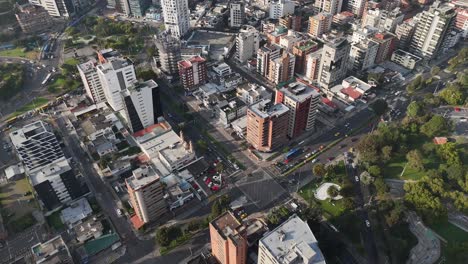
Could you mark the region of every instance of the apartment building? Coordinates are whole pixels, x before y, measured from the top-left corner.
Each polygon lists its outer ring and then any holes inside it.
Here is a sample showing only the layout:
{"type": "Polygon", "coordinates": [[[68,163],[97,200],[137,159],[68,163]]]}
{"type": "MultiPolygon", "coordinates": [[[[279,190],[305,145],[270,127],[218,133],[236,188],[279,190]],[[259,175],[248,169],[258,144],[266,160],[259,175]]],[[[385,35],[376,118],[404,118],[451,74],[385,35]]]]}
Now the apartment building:
{"type": "Polygon", "coordinates": [[[269,71],[268,78],[272,83],[278,84],[287,81],[294,77],[295,57],[293,54],[285,52],[281,57],[270,61],[269,66],[270,66],[269,71]]]}
{"type": "Polygon", "coordinates": [[[306,78],[307,78],[312,81],[316,81],[318,78],[318,73],[319,73],[322,51],[321,49],[307,55],[306,60],[306,65],[305,74],[306,78]]]}
{"type": "Polygon", "coordinates": [[[440,51],[444,51],[442,48],[443,44],[448,32],[451,31],[456,13],[451,6],[444,4],[439,1],[435,1],[427,11],[424,11],[418,14],[418,22],[410,45],[409,52],[413,53],[414,55],[422,57],[425,59],[431,59],[438,55],[440,51]]]}
{"type": "Polygon", "coordinates": [[[181,55],[181,48],[180,37],[176,37],[172,35],[169,31],[165,31],[157,36],[155,36],[155,43],[158,50],[159,56],[159,60],[156,62],[160,69],[166,76],[169,79],[177,78],[179,73],[178,62],[182,60],[181,55]]]}
{"type": "Polygon", "coordinates": [[[335,15],[341,12],[342,8],[343,0],[316,0],[314,3],[314,9],[315,13],[322,13],[320,12],[328,13],[334,15],[335,15]]]}
{"type": "Polygon", "coordinates": [[[378,44],[378,48],[377,53],[375,59],[375,63],[380,63],[386,60],[388,60],[395,49],[396,43],[396,35],[392,33],[388,32],[380,32],[376,34],[375,34],[373,38],[370,40],[378,44]]]}
{"type": "Polygon", "coordinates": [[[195,56],[189,59],[183,60],[178,62],[179,73],[180,79],[183,85],[184,89],[188,90],[192,90],[204,84],[208,81],[206,61],[203,57],[199,56],[195,56]]]}
{"type": "Polygon", "coordinates": [[[39,32],[49,29],[52,25],[52,20],[48,12],[42,6],[29,4],[19,5],[17,3],[16,8],[17,11],[15,15],[18,23],[20,27],[23,32],[28,34],[32,33],[39,32]]]}
{"type": "Polygon", "coordinates": [[[247,228],[243,225],[241,221],[236,218],[232,212],[227,211],[210,222],[210,240],[213,255],[220,264],[243,264],[247,263],[247,240],[246,236],[247,228]]]}
{"type": "Polygon", "coordinates": [[[275,101],[276,104],[282,103],[289,108],[288,137],[291,138],[296,138],[306,131],[310,131],[314,129],[315,125],[316,114],[321,97],[319,93],[314,89],[298,82],[294,82],[289,84],[286,86],[276,90],[275,101]]]}
{"type": "Polygon", "coordinates": [[[318,75],[318,82],[321,87],[328,89],[338,83],[346,77],[346,73],[348,66],[348,60],[350,48],[350,44],[348,42],[345,38],[335,38],[325,42],[324,46],[323,46],[318,75]]]}
{"type": "Polygon", "coordinates": [[[326,264],[325,260],[319,247],[318,242],[307,223],[302,220],[297,216],[293,215],[283,223],[271,231],[266,233],[259,241],[258,264],[294,264],[298,263],[317,264],[326,264]]]}
{"type": "Polygon", "coordinates": [[[316,38],[321,38],[323,34],[328,33],[331,29],[331,28],[333,17],[330,13],[323,13],[323,12],[311,17],[310,15],[309,20],[309,27],[308,31],[309,35],[310,35],[316,38]]]}
{"type": "Polygon", "coordinates": [[[291,30],[300,32],[302,28],[302,16],[298,15],[290,15],[292,14],[284,16],[280,18],[279,19],[279,25],[291,30]]]}
{"type": "Polygon", "coordinates": [[[289,108],[282,104],[273,104],[270,99],[265,99],[250,106],[247,111],[247,133],[246,138],[249,143],[256,149],[263,152],[270,152],[283,145],[288,141],[287,137],[289,116],[289,108]]]}
{"type": "Polygon", "coordinates": [[[184,36],[190,29],[190,22],[188,2],[187,0],[160,0],[165,27],[166,31],[170,34],[176,38],[180,38],[184,36]]]}
{"type": "Polygon", "coordinates": [[[269,76],[270,62],[272,60],[274,60],[280,57],[282,52],[282,48],[280,46],[273,44],[265,44],[263,47],[259,48],[258,52],[257,53],[257,72],[261,75],[265,77],[269,76]]]}
{"type": "Polygon", "coordinates": [[[264,99],[268,99],[271,98],[271,93],[265,87],[257,85],[258,84],[252,83],[246,83],[242,85],[239,85],[237,88],[236,95],[244,102],[248,105],[250,105],[264,99]]]}
{"type": "Polygon", "coordinates": [[[465,39],[468,35],[468,8],[456,8],[456,14],[455,23],[454,27],[462,32],[461,36],[465,39]]]}
{"type": "Polygon", "coordinates": [[[348,65],[350,70],[356,73],[360,73],[366,70],[374,65],[376,58],[379,46],[376,42],[367,39],[357,43],[353,43],[350,48],[349,61],[348,65]]]}
{"type": "Polygon", "coordinates": [[[128,87],[127,89],[123,90],[121,94],[123,99],[125,114],[124,116],[132,133],[137,132],[157,123],[159,118],[163,117],[162,107],[161,107],[159,87],[154,80],[150,80],[142,82],[137,82],[128,87]]]}
{"type": "Polygon", "coordinates": [[[164,197],[163,187],[160,180],[160,176],[149,166],[145,166],[136,169],[132,171],[132,176],[126,179],[126,184],[129,196],[129,200],[135,212],[135,216],[130,219],[137,230],[145,224],[157,220],[167,212],[167,204],[164,197]]]}
{"type": "Polygon", "coordinates": [[[411,70],[413,70],[418,64],[422,59],[423,58],[414,55],[408,52],[399,49],[392,53],[391,60],[392,61],[402,66],[411,70]]]}
{"type": "Polygon", "coordinates": [[[236,58],[239,62],[244,63],[249,59],[253,57],[259,48],[260,40],[259,32],[255,28],[251,26],[247,26],[240,29],[239,33],[236,38],[236,58]]]}
{"type": "Polygon", "coordinates": [[[289,15],[294,14],[295,8],[295,4],[293,1],[285,0],[279,0],[276,2],[270,3],[269,18],[272,19],[278,19],[285,16],[289,15]]]}
{"type": "Polygon", "coordinates": [[[92,59],[84,63],[77,65],[78,70],[88,98],[95,103],[105,102],[106,100],[105,94],[102,85],[99,75],[96,68],[97,64],[96,60],[92,59]]]}
{"type": "Polygon", "coordinates": [[[396,8],[390,11],[380,9],[376,8],[377,9],[369,9],[364,15],[362,21],[362,26],[371,26],[376,28],[382,31],[395,32],[396,27],[402,23],[405,15],[401,12],[400,8],[396,8]]]}
{"type": "Polygon", "coordinates": [[[74,4],[72,0],[42,0],[38,2],[41,5],[46,9],[50,16],[59,17],[64,17],[66,18],[72,16],[75,12],[75,8],[74,4]]]}
{"type": "Polygon", "coordinates": [[[230,11],[230,15],[229,26],[232,28],[239,28],[244,24],[245,16],[245,4],[242,2],[231,2],[229,5],[230,11]]]}
{"type": "Polygon", "coordinates": [[[395,33],[397,40],[398,40],[397,45],[398,48],[404,50],[408,50],[410,46],[416,27],[417,21],[413,19],[411,19],[405,21],[399,25],[396,26],[395,33]]]}
{"type": "MultiPolygon", "coordinates": [[[[152,2],[151,0],[128,0],[128,5],[130,13],[131,16],[134,17],[140,18],[144,16],[147,9],[151,6],[152,2]]],[[[127,0],[123,0],[125,1],[127,0]]]]}
{"type": "Polygon", "coordinates": [[[358,18],[361,18],[364,12],[366,2],[368,2],[365,0],[351,0],[347,1],[347,10],[352,13],[358,18]]]}
{"type": "Polygon", "coordinates": [[[302,40],[304,41],[296,42],[293,47],[292,52],[292,53],[295,57],[295,73],[304,74],[306,69],[307,60],[307,56],[312,53],[318,50],[318,43],[311,40],[302,40]]]}

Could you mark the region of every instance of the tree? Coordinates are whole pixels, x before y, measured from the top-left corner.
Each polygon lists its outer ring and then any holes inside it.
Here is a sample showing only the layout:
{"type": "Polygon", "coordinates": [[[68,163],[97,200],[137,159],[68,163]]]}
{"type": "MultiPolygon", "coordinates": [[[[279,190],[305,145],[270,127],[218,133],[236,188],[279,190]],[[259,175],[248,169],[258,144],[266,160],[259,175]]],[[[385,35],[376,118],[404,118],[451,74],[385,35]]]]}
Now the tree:
{"type": "Polygon", "coordinates": [[[379,159],[379,155],[378,150],[379,145],[377,139],[378,138],[374,135],[370,134],[363,137],[362,138],[357,145],[356,148],[359,153],[359,157],[361,161],[366,162],[371,164],[375,163],[380,160],[379,159]]]}
{"type": "Polygon", "coordinates": [[[138,79],[147,80],[155,80],[157,77],[156,73],[153,70],[149,69],[140,69],[142,68],[138,69],[137,68],[136,75],[138,79]]]}
{"type": "Polygon", "coordinates": [[[374,112],[379,116],[385,113],[386,110],[388,106],[385,100],[381,99],[379,99],[372,103],[370,107],[371,107],[374,112]]]}
{"type": "Polygon", "coordinates": [[[393,202],[393,207],[385,216],[385,220],[388,226],[391,227],[401,222],[403,217],[406,210],[406,209],[403,203],[399,201],[398,201],[394,203],[393,202]]]}
{"type": "Polygon", "coordinates": [[[165,227],[161,227],[163,228],[159,228],[156,233],[156,240],[159,245],[164,246],[168,246],[170,242],[169,233],[169,228],[165,227]]]}
{"type": "Polygon", "coordinates": [[[322,210],[321,207],[314,203],[304,209],[301,210],[300,213],[301,218],[305,220],[311,220],[315,222],[320,222],[322,214],[322,210]]]}
{"type": "Polygon", "coordinates": [[[346,210],[350,210],[354,208],[355,204],[354,205],[354,200],[352,198],[346,197],[348,198],[344,198],[342,202],[343,205],[346,210]]]}
{"type": "Polygon", "coordinates": [[[423,109],[422,104],[418,102],[414,101],[413,101],[408,105],[407,110],[407,115],[412,118],[418,117],[421,113],[423,109]]]}
{"type": "Polygon", "coordinates": [[[442,98],[447,104],[452,105],[461,105],[465,102],[466,98],[466,94],[461,88],[459,85],[452,84],[446,88],[442,90],[439,94],[440,98],[442,98]]]}
{"type": "Polygon", "coordinates": [[[367,170],[369,174],[375,177],[377,177],[381,176],[381,171],[380,167],[375,165],[370,165],[372,166],[369,166],[367,170]]]}
{"type": "Polygon", "coordinates": [[[437,75],[440,71],[440,68],[438,66],[434,66],[432,67],[430,72],[432,76],[433,76],[437,75]]]}
{"type": "Polygon", "coordinates": [[[447,165],[461,164],[460,154],[457,148],[456,143],[452,142],[448,142],[448,143],[442,145],[438,145],[437,152],[439,156],[447,162],[447,165]]]}
{"type": "Polygon", "coordinates": [[[418,171],[423,171],[424,169],[424,165],[422,155],[420,151],[418,150],[413,150],[409,152],[408,152],[406,156],[408,162],[408,166],[418,171]]]}
{"type": "Polygon", "coordinates": [[[222,209],[220,204],[218,200],[214,201],[216,202],[213,202],[211,209],[211,214],[212,218],[214,218],[218,216],[222,213],[222,209]]]}
{"type": "Polygon", "coordinates": [[[320,163],[313,165],[313,174],[317,176],[322,177],[324,176],[326,172],[325,165],[321,163],[320,163]]]}
{"type": "Polygon", "coordinates": [[[388,190],[389,189],[387,185],[383,179],[384,178],[378,178],[374,181],[374,185],[376,189],[377,193],[377,194],[379,197],[383,197],[387,194],[388,190]]]}
{"type": "Polygon", "coordinates": [[[447,217],[447,210],[441,201],[440,198],[433,194],[425,181],[419,181],[421,182],[408,183],[410,182],[405,183],[404,188],[405,192],[405,200],[409,203],[423,216],[424,220],[430,223],[434,223],[447,217]]]}
{"type": "Polygon", "coordinates": [[[215,169],[218,173],[222,173],[220,172],[224,171],[224,166],[222,162],[220,160],[216,165],[215,169]]]}
{"type": "Polygon", "coordinates": [[[388,162],[391,158],[392,157],[392,153],[393,147],[391,146],[385,146],[381,149],[382,159],[384,162],[388,162]]]}
{"type": "Polygon", "coordinates": [[[444,117],[443,117],[439,115],[434,115],[431,119],[420,127],[420,131],[427,136],[432,138],[432,137],[446,134],[448,132],[449,128],[449,127],[444,117]]]}
{"type": "Polygon", "coordinates": [[[369,173],[370,172],[365,171],[361,173],[360,178],[361,182],[365,184],[366,185],[368,185],[372,183],[374,179],[369,173]]]}
{"type": "Polygon", "coordinates": [[[327,189],[327,194],[332,198],[334,198],[338,196],[339,195],[339,191],[337,187],[333,185],[331,186],[327,189]]]}

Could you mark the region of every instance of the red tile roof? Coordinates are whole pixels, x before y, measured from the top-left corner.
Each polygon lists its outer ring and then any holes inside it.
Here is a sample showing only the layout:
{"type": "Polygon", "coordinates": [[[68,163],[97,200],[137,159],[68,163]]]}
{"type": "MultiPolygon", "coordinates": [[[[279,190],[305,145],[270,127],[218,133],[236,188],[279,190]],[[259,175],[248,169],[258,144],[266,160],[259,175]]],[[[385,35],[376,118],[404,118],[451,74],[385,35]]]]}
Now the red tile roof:
{"type": "Polygon", "coordinates": [[[351,87],[347,87],[340,90],[340,92],[347,95],[355,100],[360,98],[363,95],[355,89],[351,87]]]}
{"type": "Polygon", "coordinates": [[[136,215],[131,216],[130,221],[131,219],[132,224],[134,227],[134,228],[138,230],[139,229],[144,226],[144,222],[135,214],[136,215]]]}
{"type": "Polygon", "coordinates": [[[433,141],[436,145],[440,145],[445,144],[449,141],[448,140],[446,137],[435,137],[433,140],[433,141]]]}
{"type": "Polygon", "coordinates": [[[337,108],[337,105],[327,98],[326,97],[322,97],[322,103],[323,103],[335,109],[337,108]]]}

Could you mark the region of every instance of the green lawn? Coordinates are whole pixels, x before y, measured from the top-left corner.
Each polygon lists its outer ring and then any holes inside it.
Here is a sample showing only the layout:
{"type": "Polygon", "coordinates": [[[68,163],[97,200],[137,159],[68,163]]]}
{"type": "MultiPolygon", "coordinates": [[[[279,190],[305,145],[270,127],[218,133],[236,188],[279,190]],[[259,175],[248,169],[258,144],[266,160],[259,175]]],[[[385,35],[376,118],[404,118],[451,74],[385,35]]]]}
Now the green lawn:
{"type": "Polygon", "coordinates": [[[61,230],[65,225],[63,223],[60,217],[60,211],[58,211],[48,216],[47,217],[47,223],[57,231],[61,230]]]}
{"type": "Polygon", "coordinates": [[[448,222],[444,222],[436,224],[431,225],[430,228],[434,230],[434,231],[445,239],[450,243],[451,242],[458,242],[467,243],[468,241],[468,233],[452,224],[447,221],[448,222]]]}
{"type": "Polygon", "coordinates": [[[69,58],[65,60],[64,63],[65,64],[71,65],[74,66],[78,65],[80,63],[78,59],[74,58],[69,58]]]}
{"type": "MultiPolygon", "coordinates": [[[[383,169],[383,173],[385,178],[389,178],[400,179],[400,176],[407,162],[406,158],[403,156],[397,156],[391,160],[385,165],[383,169]]],[[[425,172],[420,172],[408,167],[406,167],[405,171],[401,178],[405,180],[418,180],[422,178],[425,174],[425,172]]],[[[424,158],[424,164],[426,169],[436,169],[438,166],[437,162],[428,158],[424,158]]]]}
{"type": "Polygon", "coordinates": [[[315,200],[319,203],[324,211],[327,217],[336,217],[341,215],[345,210],[341,200],[335,201],[330,201],[326,200],[322,201],[319,201],[315,199],[314,194],[315,191],[319,184],[314,182],[311,182],[305,186],[301,189],[300,188],[299,194],[307,201],[315,200]]]}
{"type": "Polygon", "coordinates": [[[21,57],[31,59],[36,59],[38,53],[35,51],[24,51],[24,48],[18,47],[18,48],[0,51],[0,56],[19,57],[21,57]]]}
{"type": "Polygon", "coordinates": [[[58,93],[66,91],[70,91],[75,89],[78,88],[81,83],[79,81],[72,79],[67,79],[66,77],[62,76],[58,76],[47,88],[50,93],[58,93]]]}
{"type": "Polygon", "coordinates": [[[49,101],[48,99],[40,97],[38,97],[34,99],[28,104],[27,104],[20,108],[11,115],[11,117],[17,116],[27,112],[34,109],[42,106],[47,104],[49,101]]]}

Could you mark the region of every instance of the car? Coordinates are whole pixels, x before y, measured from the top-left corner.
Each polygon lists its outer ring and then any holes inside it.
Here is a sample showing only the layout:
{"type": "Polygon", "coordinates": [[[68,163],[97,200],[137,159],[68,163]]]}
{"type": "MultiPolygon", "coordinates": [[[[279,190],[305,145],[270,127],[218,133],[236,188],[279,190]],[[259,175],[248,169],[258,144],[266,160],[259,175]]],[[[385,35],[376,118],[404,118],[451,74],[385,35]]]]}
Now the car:
{"type": "Polygon", "coordinates": [[[213,180],[220,181],[221,180],[221,176],[217,175],[213,176],[213,178],[212,176],[213,180]]]}
{"type": "Polygon", "coordinates": [[[338,137],[340,134],[340,132],[338,132],[333,135],[336,137],[338,137]]]}
{"type": "Polygon", "coordinates": [[[305,157],[306,159],[310,157],[312,154],[310,153],[306,154],[305,157]]]}
{"type": "Polygon", "coordinates": [[[370,227],[371,226],[369,220],[365,220],[365,223],[367,227],[370,227]]]}
{"type": "Polygon", "coordinates": [[[212,181],[210,180],[212,179],[208,178],[205,180],[205,184],[209,185],[212,181]]]}
{"type": "Polygon", "coordinates": [[[117,210],[116,208],[116,212],[119,217],[123,215],[123,214],[122,210],[118,208],[117,210]]]}
{"type": "Polygon", "coordinates": [[[208,185],[209,189],[210,188],[214,185],[213,182],[209,182],[208,185]]]}
{"type": "Polygon", "coordinates": [[[314,159],[310,162],[315,163],[319,160],[318,159],[314,159]]]}
{"type": "Polygon", "coordinates": [[[310,153],[313,155],[316,154],[319,150],[314,150],[310,153]]]}
{"type": "Polygon", "coordinates": [[[241,219],[245,219],[248,215],[246,213],[242,213],[240,216],[241,219]]]}
{"type": "Polygon", "coordinates": [[[355,181],[358,182],[359,182],[359,177],[357,176],[355,176],[355,181]]]}
{"type": "Polygon", "coordinates": [[[212,191],[218,191],[220,189],[219,185],[213,185],[211,188],[212,191]]]}

